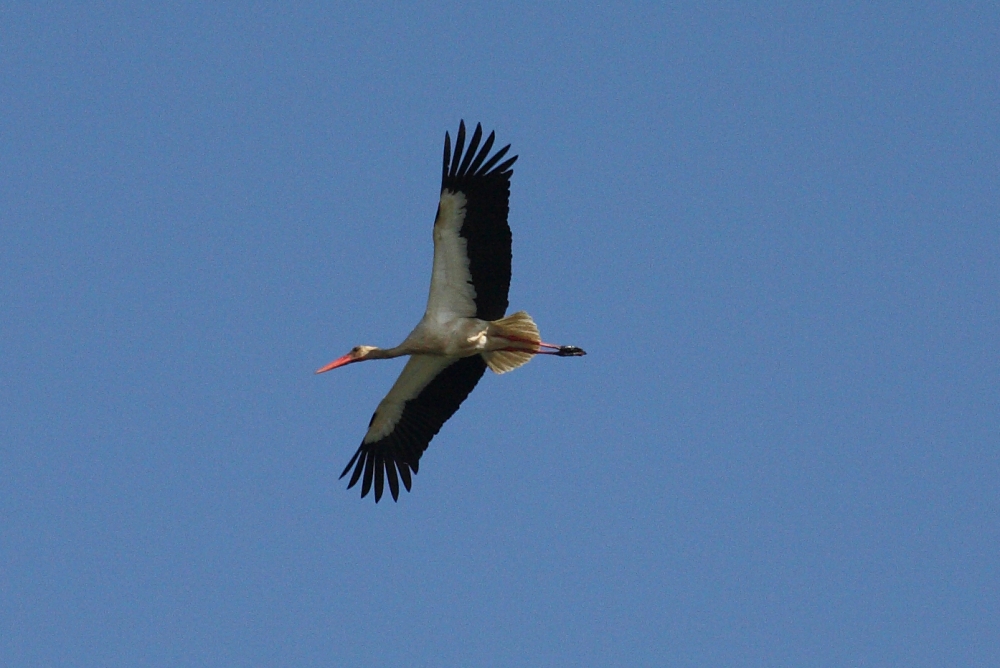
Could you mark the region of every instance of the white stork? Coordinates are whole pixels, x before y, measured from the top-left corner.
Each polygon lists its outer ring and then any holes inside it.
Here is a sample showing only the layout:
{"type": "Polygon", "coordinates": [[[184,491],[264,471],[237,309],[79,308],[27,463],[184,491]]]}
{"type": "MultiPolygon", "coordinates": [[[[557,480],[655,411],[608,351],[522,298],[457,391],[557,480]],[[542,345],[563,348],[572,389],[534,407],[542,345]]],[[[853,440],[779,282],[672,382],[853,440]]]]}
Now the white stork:
{"type": "Polygon", "coordinates": [[[454,414],[488,368],[500,374],[527,363],[533,355],[584,356],[581,348],[543,343],[531,317],[523,311],[505,317],[511,273],[511,233],[507,222],[510,181],[516,156],[499,163],[509,150],[509,144],[487,159],[496,135],[492,132],[477,153],[483,132],[479,123],[464,153],[465,127],[461,121],[453,156],[447,131],[445,138],[441,195],[434,225],[434,254],[431,284],[426,311],[419,323],[400,345],[389,349],[360,345],[315,372],[321,373],[359,361],[411,356],[398,378],[373,415],[366,436],[340,477],[353,470],[348,490],[363,477],[361,496],[366,497],[374,483],[376,504],[381,498],[386,477],[394,500],[398,499],[400,477],[408,492],[411,487],[411,472],[418,472],[419,459],[443,424],[454,414]]]}

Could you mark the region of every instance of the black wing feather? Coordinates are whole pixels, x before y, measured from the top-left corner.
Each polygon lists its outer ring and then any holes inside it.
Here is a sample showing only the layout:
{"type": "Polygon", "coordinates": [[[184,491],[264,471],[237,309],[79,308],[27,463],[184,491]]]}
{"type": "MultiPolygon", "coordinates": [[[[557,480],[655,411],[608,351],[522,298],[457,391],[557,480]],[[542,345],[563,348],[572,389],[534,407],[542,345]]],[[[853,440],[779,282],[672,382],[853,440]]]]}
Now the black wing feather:
{"type": "MultiPolygon", "coordinates": [[[[398,499],[399,491],[399,484],[397,474],[397,464],[395,458],[385,458],[385,467],[390,490],[394,501],[398,499]]],[[[401,463],[400,466],[405,466],[405,463],[401,463]]]]}
{"type": "Polygon", "coordinates": [[[369,492],[371,488],[373,477],[375,452],[367,452],[365,458],[364,475],[362,485],[362,497],[366,496],[369,492]]]}
{"type": "Polygon", "coordinates": [[[411,491],[411,479],[409,467],[405,461],[397,461],[400,476],[406,490],[411,491]]]}
{"type": "Polygon", "coordinates": [[[442,179],[447,178],[449,172],[451,152],[450,143],[450,136],[446,131],[443,162],[443,170],[442,179]]]}
{"type": "Polygon", "coordinates": [[[488,155],[495,141],[495,133],[492,131],[484,144],[478,155],[468,168],[468,171],[475,173],[480,167],[488,155]]]}
{"type": "Polygon", "coordinates": [[[452,164],[454,168],[458,168],[460,163],[460,159],[463,153],[465,138],[465,128],[464,121],[460,121],[460,127],[456,137],[454,155],[453,154],[452,164]]]}
{"type": "Polygon", "coordinates": [[[507,308],[511,269],[511,234],[508,222],[510,183],[515,156],[495,167],[510,149],[510,145],[505,146],[486,161],[486,157],[494,142],[494,133],[490,134],[482,149],[475,155],[482,130],[478,123],[464,158],[465,126],[461,121],[454,152],[450,151],[450,136],[446,133],[442,189],[464,193],[466,200],[465,219],[460,234],[465,240],[470,263],[469,269],[475,289],[476,317],[485,320],[494,320],[504,317],[507,308]]]}
{"type": "Polygon", "coordinates": [[[483,171],[488,171],[510,150],[510,144],[500,149],[496,154],[495,154],[484,164],[479,168],[483,171]]]}
{"type": "MultiPolygon", "coordinates": [[[[479,355],[459,359],[439,373],[420,394],[405,403],[401,416],[393,431],[378,441],[362,444],[340,477],[343,478],[354,463],[355,469],[348,487],[353,487],[364,472],[361,496],[367,496],[374,482],[376,503],[381,499],[387,469],[397,465],[407,491],[411,488],[410,468],[416,475],[420,457],[443,425],[457,410],[479,381],[487,367],[485,360],[479,355]]],[[[398,485],[394,472],[389,474],[389,487],[394,499],[398,497],[398,485]]]]}
{"type": "Polygon", "coordinates": [[[374,478],[375,498],[376,504],[381,498],[383,493],[385,472],[384,459],[382,452],[374,455],[374,478]]]}
{"type": "Polygon", "coordinates": [[[459,169],[459,173],[467,173],[471,163],[476,154],[477,149],[482,136],[482,129],[480,124],[477,124],[477,126],[466,150],[465,156],[459,169]]]}
{"type": "MultiPolygon", "coordinates": [[[[345,468],[340,477],[343,478],[351,468],[358,460],[362,452],[359,449],[351,459],[345,468]]],[[[354,476],[353,476],[351,484],[353,485],[357,478],[360,474],[356,472],[354,476]]]]}

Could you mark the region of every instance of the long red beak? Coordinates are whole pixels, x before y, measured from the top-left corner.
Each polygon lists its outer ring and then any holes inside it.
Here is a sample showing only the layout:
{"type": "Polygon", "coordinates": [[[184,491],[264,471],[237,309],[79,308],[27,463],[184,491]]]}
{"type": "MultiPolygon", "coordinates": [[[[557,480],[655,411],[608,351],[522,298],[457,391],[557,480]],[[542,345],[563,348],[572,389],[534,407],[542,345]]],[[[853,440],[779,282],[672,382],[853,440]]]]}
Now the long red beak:
{"type": "Polygon", "coordinates": [[[350,352],[349,353],[333,361],[327,365],[319,369],[314,373],[318,374],[323,373],[358,360],[353,359],[350,352]]]}

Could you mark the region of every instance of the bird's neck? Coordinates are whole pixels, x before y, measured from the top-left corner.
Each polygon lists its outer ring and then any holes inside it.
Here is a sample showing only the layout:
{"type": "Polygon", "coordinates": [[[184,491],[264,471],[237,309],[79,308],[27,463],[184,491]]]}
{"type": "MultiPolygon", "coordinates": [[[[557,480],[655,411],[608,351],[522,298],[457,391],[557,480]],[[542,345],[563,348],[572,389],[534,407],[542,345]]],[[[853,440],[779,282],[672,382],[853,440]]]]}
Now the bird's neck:
{"type": "Polygon", "coordinates": [[[368,353],[365,359],[389,359],[409,354],[409,351],[405,350],[403,345],[388,349],[375,348],[368,353]]]}

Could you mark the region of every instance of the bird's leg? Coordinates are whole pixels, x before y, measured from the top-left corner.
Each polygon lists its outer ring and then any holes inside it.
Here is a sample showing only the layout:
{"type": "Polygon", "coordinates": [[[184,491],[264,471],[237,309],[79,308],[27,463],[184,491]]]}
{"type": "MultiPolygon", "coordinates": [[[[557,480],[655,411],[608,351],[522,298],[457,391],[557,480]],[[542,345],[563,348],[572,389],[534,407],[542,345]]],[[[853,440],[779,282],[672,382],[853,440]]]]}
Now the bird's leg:
{"type": "MultiPolygon", "coordinates": [[[[514,342],[526,343],[532,345],[555,349],[561,348],[561,346],[532,340],[511,335],[502,335],[499,337],[514,342]]],[[[522,349],[510,349],[513,350],[524,350],[522,349]]]]}
{"type": "Polygon", "coordinates": [[[544,354],[564,357],[571,356],[582,356],[587,354],[581,348],[574,346],[558,346],[558,350],[527,350],[523,348],[510,347],[497,349],[499,351],[519,352],[537,355],[544,354]]]}
{"type": "Polygon", "coordinates": [[[513,347],[501,349],[502,350],[516,352],[528,352],[534,354],[547,354],[559,356],[582,356],[586,354],[583,350],[575,346],[565,346],[552,344],[526,339],[519,337],[507,335],[501,337],[513,342],[525,343],[536,346],[549,348],[553,350],[528,350],[513,347]]]}

